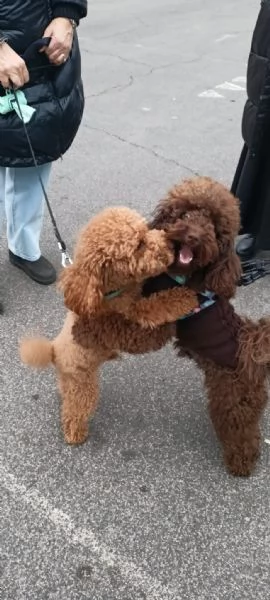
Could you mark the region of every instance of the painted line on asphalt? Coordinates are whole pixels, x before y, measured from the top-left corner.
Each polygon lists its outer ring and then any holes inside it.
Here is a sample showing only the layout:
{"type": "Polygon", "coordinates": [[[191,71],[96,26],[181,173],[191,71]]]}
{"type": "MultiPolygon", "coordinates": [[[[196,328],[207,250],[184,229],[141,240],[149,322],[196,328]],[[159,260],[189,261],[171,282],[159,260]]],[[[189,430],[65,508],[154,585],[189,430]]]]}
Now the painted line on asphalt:
{"type": "Polygon", "coordinates": [[[65,535],[66,539],[69,544],[81,546],[91,551],[102,565],[106,567],[115,567],[119,570],[124,581],[128,582],[134,589],[143,591],[146,595],[148,600],[177,600],[179,597],[179,590],[170,585],[165,585],[136,564],[120,554],[113,551],[104,543],[100,541],[94,532],[89,528],[80,527],[75,524],[68,514],[57,508],[52,505],[49,499],[45,498],[36,488],[28,488],[22,483],[11,473],[6,468],[0,458],[0,480],[3,487],[14,496],[16,501],[20,501],[29,506],[37,514],[53,524],[56,532],[61,535],[65,535]]]}
{"type": "Polygon", "coordinates": [[[225,34],[215,40],[215,43],[219,43],[227,40],[236,37],[236,34],[225,34]]]}
{"type": "Polygon", "coordinates": [[[204,91],[199,94],[198,93],[198,97],[205,98],[223,98],[225,97],[221,94],[212,89],[209,89],[204,91]]]}
{"type": "Polygon", "coordinates": [[[234,78],[233,77],[232,82],[237,83],[242,83],[246,84],[246,76],[239,76],[234,78]]]}
{"type": "Polygon", "coordinates": [[[245,91],[245,88],[235,83],[234,83],[226,81],[222,83],[215,86],[216,89],[219,89],[233,91],[245,91]]]}
{"type": "Polygon", "coordinates": [[[225,96],[219,92],[222,91],[241,92],[246,91],[246,88],[239,84],[246,83],[246,76],[238,76],[229,81],[225,81],[221,83],[214,86],[214,88],[209,88],[199,93],[197,97],[204,98],[224,98],[225,96]]]}

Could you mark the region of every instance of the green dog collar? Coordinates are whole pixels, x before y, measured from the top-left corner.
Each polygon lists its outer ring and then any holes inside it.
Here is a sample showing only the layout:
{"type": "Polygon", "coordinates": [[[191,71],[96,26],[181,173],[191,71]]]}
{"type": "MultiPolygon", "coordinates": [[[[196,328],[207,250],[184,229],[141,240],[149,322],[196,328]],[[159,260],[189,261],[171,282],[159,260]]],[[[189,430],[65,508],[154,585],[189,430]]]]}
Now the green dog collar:
{"type": "Polygon", "coordinates": [[[173,273],[168,273],[169,277],[173,280],[180,285],[185,285],[187,281],[187,277],[185,276],[177,275],[171,274],[173,273]]]}
{"type": "Polygon", "coordinates": [[[124,290],[125,289],[120,289],[118,290],[117,290],[110,292],[106,294],[105,293],[105,298],[110,299],[116,298],[117,297],[121,295],[121,294],[124,290]]]}

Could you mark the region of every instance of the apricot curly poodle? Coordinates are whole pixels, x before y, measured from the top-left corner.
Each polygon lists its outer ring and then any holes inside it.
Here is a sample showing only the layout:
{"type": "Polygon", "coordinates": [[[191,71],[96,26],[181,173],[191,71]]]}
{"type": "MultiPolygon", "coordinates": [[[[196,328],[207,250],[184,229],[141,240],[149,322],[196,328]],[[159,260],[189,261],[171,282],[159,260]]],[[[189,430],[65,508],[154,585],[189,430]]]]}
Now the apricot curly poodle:
{"type": "Polygon", "coordinates": [[[148,298],[141,298],[142,283],[146,278],[163,273],[175,260],[175,252],[173,244],[162,230],[149,230],[145,220],[133,210],[124,207],[108,208],[92,219],[79,237],[75,252],[74,264],[62,272],[60,286],[64,293],[65,304],[69,310],[62,331],[52,342],[44,338],[21,340],[20,353],[23,362],[41,369],[52,363],[56,366],[62,402],[61,417],[65,440],[72,444],[83,442],[87,438],[89,418],[94,414],[98,399],[98,371],[103,362],[117,358],[121,351],[137,354],[158,350],[171,340],[175,333],[174,320],[198,307],[197,295],[193,290],[184,287],[163,291],[148,298]]]}
{"type": "MultiPolygon", "coordinates": [[[[209,289],[212,293],[201,297],[201,310],[189,318],[178,320],[176,325],[177,337],[176,345],[180,355],[185,354],[193,358],[204,373],[209,402],[209,411],[216,433],[222,445],[226,467],[232,475],[249,476],[253,470],[260,453],[260,418],[267,399],[267,379],[270,363],[270,319],[262,318],[257,322],[238,316],[229,300],[234,296],[240,273],[240,263],[234,249],[234,243],[240,224],[238,202],[223,185],[208,178],[197,177],[173,188],[157,208],[151,226],[156,229],[165,230],[169,238],[174,241],[176,252],[182,259],[170,267],[174,275],[183,276],[182,281],[199,294],[209,289]]],[[[172,277],[162,275],[146,281],[143,292],[146,297],[177,284],[172,277]]]]}

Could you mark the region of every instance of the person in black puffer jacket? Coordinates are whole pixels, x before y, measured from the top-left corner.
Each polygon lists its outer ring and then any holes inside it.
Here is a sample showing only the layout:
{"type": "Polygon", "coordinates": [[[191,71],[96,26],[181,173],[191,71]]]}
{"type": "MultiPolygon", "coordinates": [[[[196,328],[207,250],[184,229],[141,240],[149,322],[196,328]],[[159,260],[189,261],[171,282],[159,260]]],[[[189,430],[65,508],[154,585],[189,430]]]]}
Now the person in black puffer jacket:
{"type": "MultiPolygon", "coordinates": [[[[234,178],[231,191],[240,199],[242,234],[245,234],[236,246],[237,253],[245,265],[246,272],[254,272],[257,279],[259,262],[251,261],[249,267],[246,261],[253,258],[259,251],[270,251],[270,148],[269,144],[270,128],[270,0],[263,0],[253,34],[251,49],[248,62],[247,77],[247,92],[248,98],[244,110],[242,122],[242,132],[244,144],[234,178]]],[[[261,277],[266,271],[262,268],[261,277]]]]}
{"type": "Polygon", "coordinates": [[[9,255],[11,263],[20,268],[35,281],[47,285],[53,283],[56,278],[55,269],[40,252],[39,241],[41,229],[44,198],[25,135],[22,122],[15,110],[5,110],[7,88],[15,88],[24,93],[27,103],[34,111],[27,125],[28,130],[38,164],[39,173],[46,188],[48,182],[52,163],[64,154],[72,143],[81,122],[84,106],[84,96],[81,75],[81,61],[76,28],[81,20],[87,13],[87,0],[0,0],[0,207],[2,214],[6,212],[9,255]]]}

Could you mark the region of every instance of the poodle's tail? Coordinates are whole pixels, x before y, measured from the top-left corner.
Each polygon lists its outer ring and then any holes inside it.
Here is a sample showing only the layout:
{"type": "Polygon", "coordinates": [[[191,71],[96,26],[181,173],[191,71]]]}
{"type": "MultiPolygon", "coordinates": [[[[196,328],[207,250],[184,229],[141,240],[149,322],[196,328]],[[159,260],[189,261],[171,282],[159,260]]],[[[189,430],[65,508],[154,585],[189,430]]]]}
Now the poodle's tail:
{"type": "Polygon", "coordinates": [[[54,362],[54,355],[53,342],[45,338],[26,338],[21,340],[19,349],[20,355],[22,362],[28,365],[33,367],[42,369],[46,367],[50,364],[54,362]]]}

